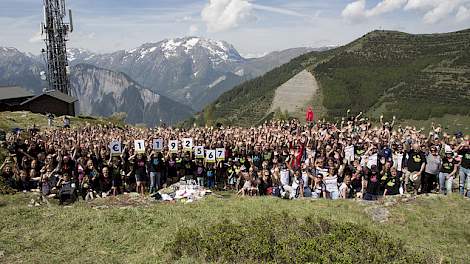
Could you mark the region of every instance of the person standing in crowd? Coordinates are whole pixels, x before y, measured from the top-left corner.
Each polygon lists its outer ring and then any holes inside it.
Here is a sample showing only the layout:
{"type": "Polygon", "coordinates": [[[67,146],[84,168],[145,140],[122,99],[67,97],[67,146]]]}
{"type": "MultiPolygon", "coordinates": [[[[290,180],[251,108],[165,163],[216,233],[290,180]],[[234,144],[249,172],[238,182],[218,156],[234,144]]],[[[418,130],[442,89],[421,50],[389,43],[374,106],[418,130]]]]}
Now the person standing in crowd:
{"type": "Polygon", "coordinates": [[[69,117],[65,115],[63,118],[63,127],[66,128],[70,128],[70,119],[69,117]]]}
{"type": "Polygon", "coordinates": [[[314,114],[313,110],[311,106],[310,105],[307,109],[306,114],[306,122],[308,123],[312,123],[314,119],[314,114]]]}
{"type": "Polygon", "coordinates": [[[367,175],[365,189],[364,200],[376,200],[379,198],[380,192],[380,181],[378,172],[376,164],[375,166],[374,164],[367,175]]]}
{"type": "Polygon", "coordinates": [[[214,165],[213,163],[209,163],[206,172],[206,177],[207,187],[211,189],[213,189],[215,186],[215,176],[216,172],[215,171],[214,165]]]}
{"type": "Polygon", "coordinates": [[[442,161],[442,165],[440,169],[439,176],[439,184],[440,192],[443,194],[448,194],[452,192],[452,187],[454,178],[457,173],[458,166],[458,162],[454,159],[453,155],[453,151],[449,148],[451,147],[446,147],[445,154],[445,156],[442,161]]]}
{"type": "Polygon", "coordinates": [[[145,195],[145,186],[148,179],[150,193],[157,192],[161,187],[179,182],[183,176],[191,185],[196,178],[198,185],[213,188],[217,186],[236,190],[245,195],[270,195],[294,199],[303,198],[348,199],[352,198],[372,200],[399,193],[401,183],[406,188],[411,179],[415,191],[430,192],[433,188],[433,179],[439,172],[439,187],[441,192],[448,193],[452,190],[444,186],[459,174],[459,191],[463,194],[468,191],[469,151],[467,140],[458,145],[461,138],[452,139],[444,134],[435,133],[430,138],[414,127],[399,127],[395,130],[393,124],[384,123],[381,127],[373,127],[370,121],[360,115],[344,118],[340,125],[320,120],[314,123],[303,124],[297,120],[281,121],[268,121],[258,127],[245,128],[239,127],[174,129],[170,127],[161,127],[154,129],[127,127],[119,128],[112,125],[87,125],[76,129],[58,128],[26,133],[16,130],[6,136],[4,144],[10,155],[1,168],[2,181],[19,190],[32,190],[38,188],[46,195],[60,194],[64,181],[75,183],[83,198],[89,200],[97,197],[137,191],[141,196],[145,195]],[[225,157],[213,164],[202,158],[194,158],[193,153],[180,150],[171,154],[167,146],[157,153],[147,149],[137,155],[132,142],[137,139],[146,141],[152,138],[162,138],[164,142],[177,139],[189,138],[205,149],[225,148],[225,157]],[[124,148],[120,156],[110,155],[109,143],[117,140],[121,141],[124,148]],[[442,146],[446,153],[441,164],[435,146],[442,146]],[[428,155],[423,154],[429,146],[430,150],[428,155]],[[410,145],[412,149],[404,152],[410,145]]]}
{"type": "Polygon", "coordinates": [[[147,163],[147,169],[149,173],[150,183],[149,190],[150,194],[153,194],[157,189],[158,191],[158,186],[160,185],[159,180],[160,182],[160,174],[157,178],[157,168],[160,164],[160,161],[155,152],[156,151],[152,151],[152,152],[147,163]]]}
{"type": "Polygon", "coordinates": [[[421,150],[419,144],[414,143],[411,150],[407,154],[407,160],[405,170],[404,186],[403,188],[405,193],[408,191],[407,188],[410,180],[413,184],[414,193],[417,194],[421,186],[421,178],[425,168],[426,162],[425,154],[421,150]]]}
{"type": "Polygon", "coordinates": [[[431,146],[430,151],[431,152],[426,155],[426,162],[425,168],[422,179],[422,193],[430,193],[433,189],[434,183],[438,177],[438,175],[442,165],[442,160],[439,154],[438,150],[436,146],[431,146]]]}
{"type": "MultiPolygon", "coordinates": [[[[459,188],[460,194],[465,195],[465,191],[470,189],[468,187],[468,182],[470,178],[470,149],[469,142],[470,140],[464,140],[459,146],[457,149],[457,152],[459,156],[461,161],[460,160],[459,177],[460,175],[459,188]]],[[[470,196],[470,195],[467,194],[467,196],[470,196]]]]}
{"type": "Polygon", "coordinates": [[[136,185],[136,191],[143,197],[145,193],[145,186],[147,179],[147,164],[145,156],[139,153],[135,155],[130,157],[130,159],[132,162],[132,173],[135,177],[136,185]]]}

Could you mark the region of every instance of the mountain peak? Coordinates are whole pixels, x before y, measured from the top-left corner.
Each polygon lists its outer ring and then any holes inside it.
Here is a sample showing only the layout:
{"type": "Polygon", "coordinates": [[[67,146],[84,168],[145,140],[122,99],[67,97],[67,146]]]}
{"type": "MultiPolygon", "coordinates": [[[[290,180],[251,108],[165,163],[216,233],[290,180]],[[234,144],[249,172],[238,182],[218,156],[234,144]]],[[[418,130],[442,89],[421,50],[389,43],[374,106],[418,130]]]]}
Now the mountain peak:
{"type": "Polygon", "coordinates": [[[208,39],[206,38],[194,36],[187,37],[175,38],[168,39],[155,43],[147,43],[133,49],[125,51],[127,54],[132,55],[140,54],[140,59],[144,58],[148,55],[155,53],[163,54],[166,60],[183,55],[188,55],[193,56],[201,51],[208,55],[212,62],[219,64],[225,62],[236,62],[245,60],[232,45],[224,41],[208,39]]]}

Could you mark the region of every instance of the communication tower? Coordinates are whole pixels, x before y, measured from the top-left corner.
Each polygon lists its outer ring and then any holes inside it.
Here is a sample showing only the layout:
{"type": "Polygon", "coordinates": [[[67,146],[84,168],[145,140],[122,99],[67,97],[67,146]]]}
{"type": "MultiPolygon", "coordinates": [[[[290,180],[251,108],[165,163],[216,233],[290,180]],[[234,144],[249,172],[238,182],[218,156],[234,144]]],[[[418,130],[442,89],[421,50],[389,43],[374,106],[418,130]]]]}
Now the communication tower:
{"type": "Polygon", "coordinates": [[[41,33],[46,44],[46,49],[42,51],[45,57],[47,66],[47,74],[46,78],[49,86],[48,88],[52,90],[57,90],[67,95],[71,95],[70,83],[68,75],[69,73],[69,69],[67,57],[66,42],[67,42],[69,33],[73,32],[72,11],[69,9],[67,13],[65,6],[65,0],[43,0],[43,11],[44,19],[41,23],[41,33]],[[68,14],[68,23],[63,22],[68,14]]]}

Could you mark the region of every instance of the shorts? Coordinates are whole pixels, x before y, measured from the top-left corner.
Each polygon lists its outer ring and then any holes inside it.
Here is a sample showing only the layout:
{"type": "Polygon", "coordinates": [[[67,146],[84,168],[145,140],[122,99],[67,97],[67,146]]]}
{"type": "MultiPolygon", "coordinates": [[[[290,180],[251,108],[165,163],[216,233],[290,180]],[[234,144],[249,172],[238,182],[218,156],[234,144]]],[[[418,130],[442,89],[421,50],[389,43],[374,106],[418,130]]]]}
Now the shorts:
{"type": "Polygon", "coordinates": [[[146,177],[145,175],[141,175],[137,174],[135,176],[136,182],[144,182],[146,181],[146,177]]]}

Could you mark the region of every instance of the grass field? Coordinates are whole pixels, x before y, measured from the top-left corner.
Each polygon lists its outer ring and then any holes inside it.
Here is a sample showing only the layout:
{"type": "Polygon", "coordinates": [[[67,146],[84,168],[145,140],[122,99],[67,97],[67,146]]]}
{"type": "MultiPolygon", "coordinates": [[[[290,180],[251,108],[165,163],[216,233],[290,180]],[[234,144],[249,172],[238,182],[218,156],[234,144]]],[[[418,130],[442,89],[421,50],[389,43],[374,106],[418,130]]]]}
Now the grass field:
{"type": "MultiPolygon", "coordinates": [[[[32,112],[21,111],[16,112],[0,112],[0,129],[3,129],[7,131],[11,129],[16,128],[26,129],[30,128],[34,125],[39,128],[46,128],[48,125],[48,120],[45,115],[30,113],[32,112]]],[[[87,124],[96,125],[103,125],[107,124],[111,122],[122,125],[122,120],[118,117],[108,117],[108,118],[85,116],[78,116],[74,117],[70,116],[71,125],[73,129],[87,124]]],[[[53,122],[53,127],[59,127],[63,125],[63,121],[62,117],[56,117],[53,122]]]]}
{"type": "MultiPolygon", "coordinates": [[[[287,218],[298,219],[310,216],[319,217],[333,223],[353,223],[365,228],[371,234],[378,234],[386,240],[398,241],[409,254],[433,255],[427,262],[434,263],[470,263],[470,216],[470,201],[458,196],[445,197],[441,196],[420,197],[390,205],[386,203],[367,203],[355,201],[299,200],[291,201],[268,197],[260,198],[235,198],[231,195],[209,197],[193,204],[168,204],[152,203],[145,206],[111,206],[99,209],[84,202],[79,202],[70,207],[61,207],[53,203],[49,206],[27,207],[32,194],[17,194],[13,196],[0,196],[0,263],[173,263],[199,263],[208,261],[194,252],[189,255],[175,257],[169,253],[168,248],[177,235],[186,230],[204,230],[226,221],[235,225],[279,213],[288,215],[287,218]],[[382,222],[374,221],[369,213],[378,208],[386,208],[390,214],[382,222]]],[[[212,240],[215,251],[221,244],[216,240],[212,240]]],[[[234,262],[242,263],[250,261],[241,258],[234,262]]],[[[266,222],[267,227],[276,229],[276,226],[266,222]]],[[[189,239],[189,248],[194,247],[189,239]]],[[[349,244],[345,243],[343,247],[347,248],[349,244]]]]}

